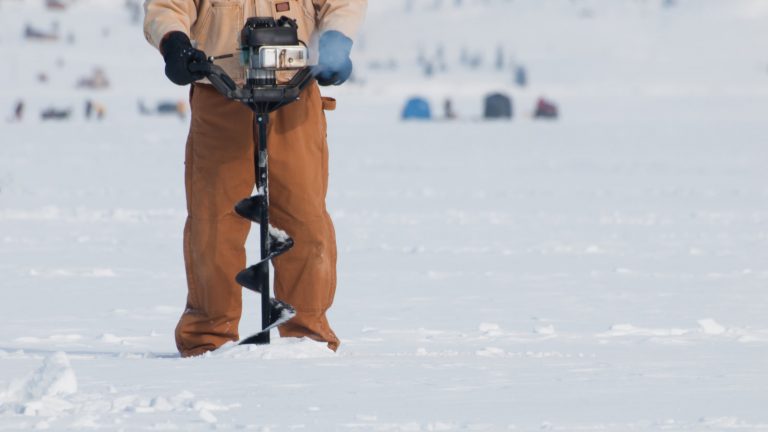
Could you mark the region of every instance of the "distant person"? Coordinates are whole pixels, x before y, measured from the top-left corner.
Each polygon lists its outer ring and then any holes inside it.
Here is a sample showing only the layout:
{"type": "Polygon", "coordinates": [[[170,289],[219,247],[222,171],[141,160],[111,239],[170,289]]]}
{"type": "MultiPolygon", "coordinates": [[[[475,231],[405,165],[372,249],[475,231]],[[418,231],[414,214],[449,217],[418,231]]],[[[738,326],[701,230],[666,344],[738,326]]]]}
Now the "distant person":
{"type": "Polygon", "coordinates": [[[179,100],[176,105],[176,110],[178,114],[181,119],[185,119],[186,118],[187,110],[187,103],[183,100],[179,100]]]}
{"type": "Polygon", "coordinates": [[[95,68],[91,77],[92,83],[93,88],[104,89],[109,87],[109,81],[107,77],[106,72],[101,68],[95,68]]]}
{"type": "Polygon", "coordinates": [[[126,0],[125,5],[129,12],[131,16],[131,20],[132,24],[138,24],[140,23],[142,8],[139,2],[135,0],[126,0]]]}
{"type": "Polygon", "coordinates": [[[517,66],[514,71],[515,83],[520,87],[526,87],[528,84],[528,74],[527,70],[525,66],[517,66]]]}
{"type": "Polygon", "coordinates": [[[106,107],[102,104],[95,102],[93,108],[95,113],[96,119],[100,121],[103,120],[106,115],[106,107]]]}
{"type": "Polygon", "coordinates": [[[88,121],[94,118],[99,121],[103,119],[106,113],[105,107],[101,104],[90,99],[87,99],[85,106],[85,117],[88,121]]]}
{"type": "Polygon", "coordinates": [[[444,113],[445,119],[449,120],[453,120],[457,118],[457,116],[455,112],[454,112],[452,100],[449,98],[447,98],[444,103],[444,113]]]}
{"type": "Polygon", "coordinates": [[[25,105],[23,101],[24,100],[18,100],[15,106],[13,120],[17,122],[21,122],[23,119],[25,105]]]}
{"type": "Polygon", "coordinates": [[[104,70],[100,68],[95,68],[90,76],[87,76],[80,78],[77,84],[77,87],[81,88],[100,89],[104,89],[108,88],[110,84],[106,74],[104,70]]]}
{"type": "Polygon", "coordinates": [[[434,65],[431,61],[427,61],[424,65],[424,75],[427,77],[431,77],[435,74],[435,69],[434,65]]]}
{"type": "Polygon", "coordinates": [[[146,105],[144,101],[141,98],[138,102],[138,109],[140,114],[143,115],[152,115],[153,113],[146,105]]]}
{"type": "Polygon", "coordinates": [[[506,59],[506,54],[503,45],[499,45],[496,51],[496,55],[495,66],[498,71],[502,71],[505,69],[506,59]]]}

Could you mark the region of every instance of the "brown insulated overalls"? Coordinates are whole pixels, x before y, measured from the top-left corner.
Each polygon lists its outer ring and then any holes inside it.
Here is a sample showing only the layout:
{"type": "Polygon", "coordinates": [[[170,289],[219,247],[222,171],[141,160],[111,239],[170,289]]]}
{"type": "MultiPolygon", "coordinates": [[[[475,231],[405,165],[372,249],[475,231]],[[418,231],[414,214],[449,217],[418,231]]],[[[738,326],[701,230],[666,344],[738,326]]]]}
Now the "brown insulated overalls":
{"type": "MultiPolygon", "coordinates": [[[[239,338],[238,325],[242,308],[242,289],[233,279],[246,265],[244,244],[252,223],[236,215],[233,205],[252,194],[255,178],[253,159],[254,147],[253,112],[240,103],[226,99],[207,84],[193,84],[191,99],[192,119],[187,143],[185,179],[188,215],[184,231],[184,253],[188,285],[187,305],[176,329],[177,347],[183,356],[199,355],[239,338]]],[[[295,240],[295,248],[274,260],[276,297],[294,306],[298,315],[279,329],[282,336],[308,337],[325,342],[334,351],[340,343],[326,319],[326,312],[332,304],[336,287],[336,246],[333,225],[324,205],[328,184],[328,152],[324,109],[333,109],[336,102],[321,97],[318,86],[314,83],[301,94],[301,99],[271,114],[268,132],[270,173],[270,218],[273,225],[289,233],[295,240]]],[[[236,51],[238,35],[246,17],[266,13],[277,17],[285,14],[297,19],[302,37],[311,39],[315,29],[338,30],[352,36],[362,21],[367,0],[147,0],[145,26],[146,37],[156,47],[168,31],[184,31],[199,42],[198,47],[211,56],[236,51]]],[[[224,69],[235,77],[242,76],[240,68],[230,64],[224,69]]]]}

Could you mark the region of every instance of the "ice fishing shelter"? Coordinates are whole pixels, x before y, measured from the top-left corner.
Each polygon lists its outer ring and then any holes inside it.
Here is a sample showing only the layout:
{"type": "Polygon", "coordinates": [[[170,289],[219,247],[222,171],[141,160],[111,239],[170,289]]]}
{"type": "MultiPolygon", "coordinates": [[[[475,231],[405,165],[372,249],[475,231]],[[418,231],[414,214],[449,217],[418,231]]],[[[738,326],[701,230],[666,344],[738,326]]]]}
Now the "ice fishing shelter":
{"type": "Polygon", "coordinates": [[[534,118],[541,119],[545,119],[554,120],[559,117],[559,110],[557,105],[553,102],[544,98],[539,98],[534,113],[534,118]]]}
{"type": "Polygon", "coordinates": [[[64,10],[67,8],[67,4],[60,0],[47,0],[46,3],[46,7],[51,10],[64,10]]]}
{"type": "Polygon", "coordinates": [[[420,97],[413,97],[407,101],[402,113],[402,120],[432,120],[432,115],[429,102],[425,99],[420,97]]]}
{"type": "Polygon", "coordinates": [[[28,23],[25,27],[24,35],[25,39],[30,40],[54,41],[58,40],[58,36],[55,30],[48,32],[31,26],[28,23]]]}
{"type": "Polygon", "coordinates": [[[485,100],[484,119],[512,119],[513,115],[513,108],[512,99],[508,96],[501,93],[494,93],[487,96],[485,100]]]}

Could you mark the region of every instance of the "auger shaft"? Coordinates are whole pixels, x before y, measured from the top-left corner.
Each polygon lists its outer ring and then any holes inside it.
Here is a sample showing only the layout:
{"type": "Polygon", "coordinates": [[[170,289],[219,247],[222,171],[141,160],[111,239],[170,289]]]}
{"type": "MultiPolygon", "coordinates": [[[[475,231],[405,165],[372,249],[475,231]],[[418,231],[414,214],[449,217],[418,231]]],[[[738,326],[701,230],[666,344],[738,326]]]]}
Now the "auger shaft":
{"type": "MultiPolygon", "coordinates": [[[[254,112],[254,145],[254,159],[257,193],[262,195],[262,204],[259,213],[260,243],[260,260],[266,260],[270,252],[269,219],[268,209],[269,204],[267,136],[267,125],[269,121],[269,113],[254,112]]],[[[260,274],[262,290],[261,301],[262,330],[268,328],[271,323],[270,292],[270,266],[266,262],[261,268],[260,274]]],[[[270,332],[263,332],[263,339],[258,342],[266,344],[270,343],[270,332]]]]}

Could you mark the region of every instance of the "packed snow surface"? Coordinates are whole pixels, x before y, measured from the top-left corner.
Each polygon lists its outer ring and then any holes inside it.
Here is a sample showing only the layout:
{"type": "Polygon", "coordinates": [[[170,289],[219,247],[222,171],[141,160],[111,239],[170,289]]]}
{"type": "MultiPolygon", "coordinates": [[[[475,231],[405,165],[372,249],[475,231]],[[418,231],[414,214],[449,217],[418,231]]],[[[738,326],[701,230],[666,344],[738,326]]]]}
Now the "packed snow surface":
{"type": "MultiPolygon", "coordinates": [[[[187,90],[166,82],[161,57],[146,44],[124,1],[79,0],[64,11],[48,11],[41,0],[0,0],[0,122],[0,431],[39,430],[474,431],[594,430],[609,431],[768,431],[768,24],[768,6],[764,0],[372,0],[369,20],[357,42],[355,81],[324,92],[339,99],[339,110],[328,114],[332,166],[328,207],[335,221],[339,244],[339,288],[330,319],[343,342],[338,354],[313,341],[276,338],[271,346],[227,346],[199,358],[179,359],[172,334],[187,293],[181,251],[184,218],[183,163],[187,119],[140,116],[137,104],[184,100],[187,90]],[[407,96],[425,96],[439,119],[444,99],[452,98],[458,120],[412,123],[397,120],[407,96]],[[483,96],[495,90],[513,95],[516,115],[512,122],[480,122],[483,96]],[[558,121],[538,122],[529,115],[540,95],[556,101],[562,114],[558,121]],[[77,89],[76,82],[100,66],[111,83],[105,90],[77,89]],[[59,34],[59,41],[29,41],[22,38],[25,25],[59,34]],[[69,121],[40,121],[39,112],[48,107],[73,109],[69,121]],[[107,107],[103,121],[86,120],[82,109],[87,98],[107,107]],[[513,69],[524,65],[531,78],[526,88],[515,87],[513,69]],[[26,101],[23,121],[9,122],[17,99],[26,101]]],[[[241,334],[254,333],[260,321],[258,296],[247,292],[241,334]]],[[[256,238],[247,247],[256,258],[256,238]]]]}

